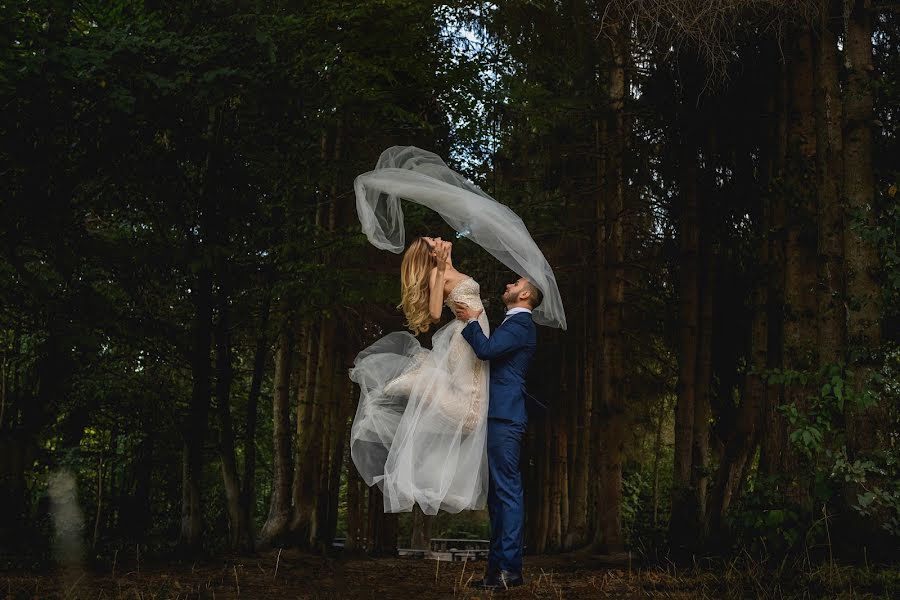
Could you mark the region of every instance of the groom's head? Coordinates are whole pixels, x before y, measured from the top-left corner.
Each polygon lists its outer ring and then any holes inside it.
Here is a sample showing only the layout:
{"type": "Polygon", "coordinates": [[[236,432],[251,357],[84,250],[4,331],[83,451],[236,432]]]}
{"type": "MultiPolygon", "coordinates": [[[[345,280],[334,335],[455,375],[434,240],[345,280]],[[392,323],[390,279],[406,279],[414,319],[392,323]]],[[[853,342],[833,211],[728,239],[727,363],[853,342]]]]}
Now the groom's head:
{"type": "Polygon", "coordinates": [[[533,310],[541,304],[542,298],[542,294],[538,288],[527,279],[523,277],[512,283],[507,284],[502,299],[507,309],[518,307],[528,308],[533,310]]]}

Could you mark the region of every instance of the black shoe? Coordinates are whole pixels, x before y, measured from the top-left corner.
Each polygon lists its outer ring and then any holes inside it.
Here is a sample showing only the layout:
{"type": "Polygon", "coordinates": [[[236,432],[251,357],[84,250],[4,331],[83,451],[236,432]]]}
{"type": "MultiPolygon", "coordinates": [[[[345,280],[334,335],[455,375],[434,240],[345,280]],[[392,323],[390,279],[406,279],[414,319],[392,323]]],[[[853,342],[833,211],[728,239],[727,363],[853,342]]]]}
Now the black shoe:
{"type": "Polygon", "coordinates": [[[524,579],[521,573],[516,573],[508,571],[501,571],[500,577],[501,587],[506,588],[510,588],[520,586],[524,584],[524,579]]]}
{"type": "Polygon", "coordinates": [[[498,573],[486,574],[484,578],[472,584],[472,588],[496,591],[508,589],[514,587],[520,586],[524,584],[524,579],[521,573],[515,573],[508,571],[502,571],[498,573]]]}
{"type": "Polygon", "coordinates": [[[472,583],[470,587],[477,589],[491,590],[502,589],[501,576],[500,571],[495,572],[489,572],[481,579],[472,583]]]}

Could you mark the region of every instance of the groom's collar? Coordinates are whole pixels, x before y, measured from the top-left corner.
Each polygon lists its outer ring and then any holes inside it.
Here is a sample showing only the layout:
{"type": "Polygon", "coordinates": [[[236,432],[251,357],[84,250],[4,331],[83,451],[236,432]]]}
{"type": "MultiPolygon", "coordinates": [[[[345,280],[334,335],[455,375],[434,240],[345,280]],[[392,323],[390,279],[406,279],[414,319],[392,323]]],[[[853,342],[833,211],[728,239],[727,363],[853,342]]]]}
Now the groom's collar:
{"type": "Polygon", "coordinates": [[[531,309],[523,307],[514,307],[507,311],[503,322],[504,322],[511,317],[517,314],[526,313],[532,314],[531,309]]]}

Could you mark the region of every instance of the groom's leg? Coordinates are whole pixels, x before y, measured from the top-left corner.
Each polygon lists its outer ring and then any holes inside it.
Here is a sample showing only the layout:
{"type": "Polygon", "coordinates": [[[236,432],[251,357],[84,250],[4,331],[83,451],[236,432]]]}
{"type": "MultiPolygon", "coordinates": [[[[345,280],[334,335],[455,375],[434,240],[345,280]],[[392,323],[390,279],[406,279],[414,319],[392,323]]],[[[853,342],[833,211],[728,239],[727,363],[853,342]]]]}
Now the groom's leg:
{"type": "Polygon", "coordinates": [[[498,458],[496,454],[498,449],[493,442],[500,437],[494,429],[495,419],[488,419],[487,445],[489,476],[488,507],[490,519],[490,548],[487,569],[488,573],[498,573],[501,569],[501,560],[502,550],[501,546],[502,530],[502,507],[497,495],[496,478],[493,470],[498,458]]]}
{"type": "Polygon", "coordinates": [[[522,547],[524,523],[524,504],[522,482],[519,467],[521,444],[525,429],[524,425],[506,421],[498,421],[495,427],[494,444],[489,434],[489,447],[493,445],[493,456],[489,455],[490,474],[494,480],[495,492],[500,505],[502,527],[500,568],[514,573],[522,573],[522,547]]]}

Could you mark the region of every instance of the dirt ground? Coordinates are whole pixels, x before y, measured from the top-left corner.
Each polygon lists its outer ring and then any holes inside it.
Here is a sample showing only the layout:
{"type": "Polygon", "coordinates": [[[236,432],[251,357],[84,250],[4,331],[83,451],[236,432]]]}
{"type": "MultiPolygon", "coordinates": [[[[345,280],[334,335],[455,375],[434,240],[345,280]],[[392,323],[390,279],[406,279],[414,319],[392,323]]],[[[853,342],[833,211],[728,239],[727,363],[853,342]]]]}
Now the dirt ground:
{"type": "Polygon", "coordinates": [[[900,592],[896,579],[871,574],[868,586],[855,575],[811,578],[809,571],[784,585],[749,571],[683,571],[670,567],[639,568],[626,557],[528,556],[525,563],[526,585],[502,593],[477,592],[466,585],[482,575],[484,562],[443,562],[406,558],[362,558],[332,559],[289,551],[268,553],[252,558],[240,558],[193,564],[131,564],[101,573],[87,571],[38,575],[0,573],[0,599],[9,600],[54,598],[159,600],[166,599],[267,599],[340,600],[349,599],[402,600],[507,598],[511,600],[527,599],[642,598],[678,599],[697,598],[899,598],[900,592]]]}

